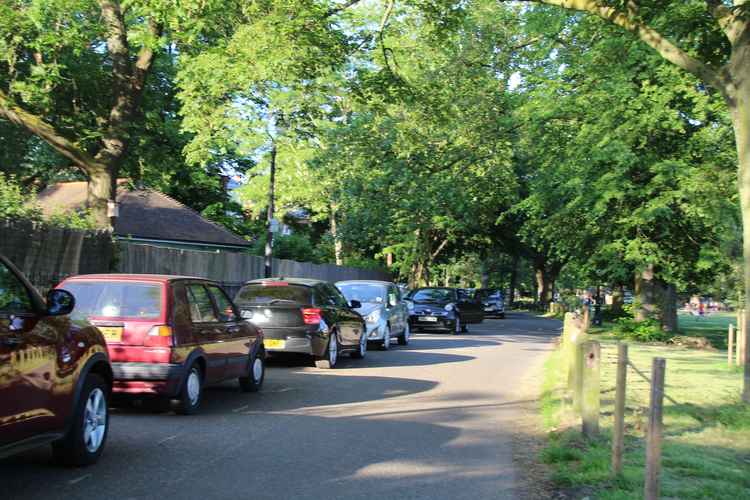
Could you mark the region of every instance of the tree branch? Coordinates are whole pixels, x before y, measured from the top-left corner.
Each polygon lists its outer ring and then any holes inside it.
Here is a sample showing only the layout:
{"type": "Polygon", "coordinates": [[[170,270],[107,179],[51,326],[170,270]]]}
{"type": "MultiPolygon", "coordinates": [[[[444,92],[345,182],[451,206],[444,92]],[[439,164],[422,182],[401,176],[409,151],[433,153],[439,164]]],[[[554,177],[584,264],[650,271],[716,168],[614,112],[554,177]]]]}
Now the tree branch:
{"type": "Polygon", "coordinates": [[[723,4],[722,0],[705,0],[707,9],[715,19],[733,46],[738,39],[745,24],[738,15],[741,11],[737,8],[733,9],[723,4]]]}
{"type": "Polygon", "coordinates": [[[17,125],[24,128],[45,141],[59,153],[73,162],[79,167],[89,174],[105,168],[93,157],[57,132],[54,128],[39,117],[13,104],[6,94],[0,91],[0,116],[17,125]]]}
{"type": "Polygon", "coordinates": [[[448,243],[448,239],[444,239],[435,251],[431,253],[430,258],[431,261],[435,259],[445,247],[448,243]]]}
{"type": "MultiPolygon", "coordinates": [[[[101,11],[107,27],[107,46],[109,55],[112,60],[113,92],[114,99],[107,123],[107,129],[103,135],[102,142],[104,147],[97,153],[96,158],[110,163],[119,161],[124,155],[128,146],[128,128],[140,103],[147,75],[153,63],[155,54],[153,48],[147,43],[141,48],[134,65],[131,61],[131,52],[127,38],[127,30],[119,0],[99,0],[101,11]]],[[[157,38],[161,35],[161,27],[150,19],[149,28],[152,35],[157,38]]]]}
{"type": "Polygon", "coordinates": [[[359,3],[362,0],[350,0],[338,6],[330,8],[326,13],[324,17],[330,17],[336,15],[353,6],[359,3]]]}
{"type": "MultiPolygon", "coordinates": [[[[699,60],[694,58],[665,38],[658,32],[647,24],[632,17],[614,8],[603,4],[596,0],[520,0],[520,1],[540,3],[592,14],[612,23],[638,36],[640,40],[655,50],[666,60],[696,76],[704,82],[720,91],[727,97],[730,90],[728,84],[718,71],[699,60]]],[[[635,8],[630,4],[629,11],[635,8]]]]}

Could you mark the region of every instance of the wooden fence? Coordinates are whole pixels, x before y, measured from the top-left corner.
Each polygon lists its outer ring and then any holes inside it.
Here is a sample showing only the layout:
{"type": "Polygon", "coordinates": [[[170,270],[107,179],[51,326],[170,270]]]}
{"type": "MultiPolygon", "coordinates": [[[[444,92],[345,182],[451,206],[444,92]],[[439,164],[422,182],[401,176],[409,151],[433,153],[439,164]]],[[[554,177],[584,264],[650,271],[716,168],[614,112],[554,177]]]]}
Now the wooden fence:
{"type": "MultiPolygon", "coordinates": [[[[119,272],[128,273],[147,273],[195,276],[218,280],[233,295],[245,281],[264,277],[264,258],[241,253],[186,250],[120,242],[117,247],[119,252],[116,267],[119,272]]],[[[273,276],[307,278],[334,281],[353,279],[369,279],[390,281],[392,277],[386,271],[355,268],[278,259],[273,259],[273,276]]]]}
{"type": "MultiPolygon", "coordinates": [[[[243,282],[264,276],[264,258],[243,253],[219,251],[215,252],[178,249],[113,240],[111,233],[104,231],[88,231],[48,227],[25,221],[0,221],[0,252],[19,268],[42,293],[70,275],[113,272],[144,274],[186,275],[212,279],[221,282],[233,295],[243,282]]],[[[308,278],[335,281],[350,279],[370,279],[391,281],[391,274],[383,270],[366,269],[273,259],[273,276],[308,278]]]]}

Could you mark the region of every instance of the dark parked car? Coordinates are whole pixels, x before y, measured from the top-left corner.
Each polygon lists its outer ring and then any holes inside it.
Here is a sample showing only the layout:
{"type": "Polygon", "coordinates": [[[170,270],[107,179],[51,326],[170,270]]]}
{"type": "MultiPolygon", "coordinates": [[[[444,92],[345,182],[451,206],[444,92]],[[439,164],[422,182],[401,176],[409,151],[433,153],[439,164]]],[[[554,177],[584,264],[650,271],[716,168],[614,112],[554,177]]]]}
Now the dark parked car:
{"type": "Polygon", "coordinates": [[[206,279],[173,276],[112,274],[108,275],[84,275],[67,279],[60,285],[74,294],[78,305],[72,316],[90,321],[102,331],[107,342],[114,374],[114,393],[122,395],[153,395],[173,399],[178,413],[189,414],[195,413],[200,406],[204,385],[235,378],[244,392],[256,392],[262,387],[265,371],[265,354],[260,330],[243,319],[225,291],[216,283],[206,279]]]}
{"type": "Polygon", "coordinates": [[[483,321],[483,313],[481,309],[481,303],[473,299],[461,297],[458,290],[454,288],[425,287],[412,290],[406,298],[409,307],[410,315],[409,320],[412,331],[423,330],[435,330],[448,331],[454,334],[468,331],[466,325],[483,321]]]}
{"type": "Polygon", "coordinates": [[[493,316],[501,319],[505,319],[505,307],[503,293],[498,289],[479,289],[476,294],[481,301],[484,309],[485,316],[493,316]]]}
{"type": "Polygon", "coordinates": [[[13,265],[0,256],[0,458],[51,442],[56,459],[70,465],[87,465],[96,461],[102,452],[106,441],[109,424],[108,402],[112,384],[112,374],[104,338],[96,328],[84,321],[74,321],[69,315],[76,305],[73,296],[65,290],[52,290],[45,301],[13,265]]]}
{"type": "Polygon", "coordinates": [[[293,278],[273,278],[250,281],[243,286],[235,298],[243,317],[263,328],[265,348],[270,353],[301,353],[311,355],[317,367],[326,369],[335,367],[339,356],[343,352],[349,352],[354,358],[364,358],[367,350],[367,340],[365,323],[361,315],[354,310],[363,305],[357,301],[348,302],[335,286],[323,281],[293,278]]]}

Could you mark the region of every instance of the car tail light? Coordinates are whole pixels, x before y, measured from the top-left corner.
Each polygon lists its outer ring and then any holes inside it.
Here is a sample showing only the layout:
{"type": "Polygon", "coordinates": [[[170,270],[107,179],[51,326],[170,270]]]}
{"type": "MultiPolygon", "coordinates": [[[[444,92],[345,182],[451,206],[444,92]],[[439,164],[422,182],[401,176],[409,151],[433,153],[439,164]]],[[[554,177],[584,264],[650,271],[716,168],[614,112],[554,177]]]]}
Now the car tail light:
{"type": "Polygon", "coordinates": [[[171,327],[164,325],[159,325],[151,328],[145,338],[144,345],[150,347],[171,347],[173,344],[173,333],[171,327]]]}
{"type": "Polygon", "coordinates": [[[321,308],[303,308],[302,310],[303,320],[305,324],[318,324],[322,321],[321,312],[321,308]]]}

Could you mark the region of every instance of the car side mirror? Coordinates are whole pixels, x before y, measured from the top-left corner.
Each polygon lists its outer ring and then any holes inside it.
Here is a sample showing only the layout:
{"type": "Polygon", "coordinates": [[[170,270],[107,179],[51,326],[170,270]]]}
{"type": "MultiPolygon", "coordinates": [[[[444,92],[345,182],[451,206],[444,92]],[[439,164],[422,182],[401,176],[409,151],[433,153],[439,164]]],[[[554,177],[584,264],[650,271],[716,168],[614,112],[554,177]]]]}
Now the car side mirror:
{"type": "Polygon", "coordinates": [[[354,299],[350,301],[350,308],[355,309],[361,308],[362,307],[362,303],[359,301],[354,299]]]}
{"type": "Polygon", "coordinates": [[[47,297],[47,307],[46,314],[50,316],[55,316],[68,315],[74,310],[75,304],[75,297],[69,292],[62,289],[53,289],[48,292],[47,297]]]}
{"type": "Polygon", "coordinates": [[[398,301],[396,296],[394,295],[389,295],[388,300],[388,306],[390,307],[394,307],[398,305],[398,301]]]}

